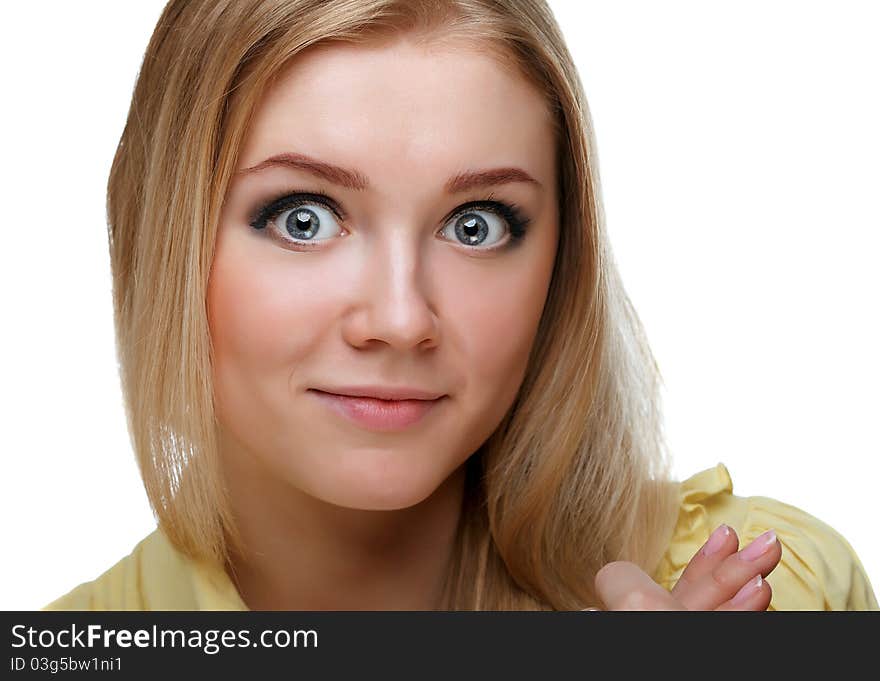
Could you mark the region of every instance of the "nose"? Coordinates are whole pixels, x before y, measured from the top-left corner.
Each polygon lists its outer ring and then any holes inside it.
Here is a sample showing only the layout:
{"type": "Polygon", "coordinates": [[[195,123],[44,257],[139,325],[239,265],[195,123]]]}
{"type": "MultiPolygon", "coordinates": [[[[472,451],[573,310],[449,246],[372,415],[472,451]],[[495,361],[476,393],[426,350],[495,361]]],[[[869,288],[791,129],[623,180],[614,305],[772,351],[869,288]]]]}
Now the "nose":
{"type": "Polygon", "coordinates": [[[420,258],[420,241],[413,237],[411,229],[403,228],[378,240],[364,254],[359,277],[356,277],[355,303],[344,321],[343,332],[348,343],[355,347],[364,347],[377,343],[383,343],[400,350],[427,349],[435,346],[439,339],[439,324],[432,299],[431,282],[427,281],[425,264],[420,258]]]}

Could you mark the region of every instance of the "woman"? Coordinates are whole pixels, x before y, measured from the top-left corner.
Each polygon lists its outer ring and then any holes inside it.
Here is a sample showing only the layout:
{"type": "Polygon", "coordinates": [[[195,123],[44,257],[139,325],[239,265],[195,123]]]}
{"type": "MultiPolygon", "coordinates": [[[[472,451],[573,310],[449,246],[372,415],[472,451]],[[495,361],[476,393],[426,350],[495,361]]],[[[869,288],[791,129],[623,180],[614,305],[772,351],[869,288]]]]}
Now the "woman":
{"type": "Polygon", "coordinates": [[[604,229],[592,128],[576,71],[549,9],[541,1],[174,1],[166,7],[150,43],[109,180],[108,203],[117,333],[129,422],[144,481],[160,527],[107,573],[52,603],[49,608],[234,609],[841,609],[878,607],[858,559],[842,537],[813,517],[771,499],[738,499],[722,464],[679,484],[671,482],[661,436],[657,369],[613,264],[604,229]]]}

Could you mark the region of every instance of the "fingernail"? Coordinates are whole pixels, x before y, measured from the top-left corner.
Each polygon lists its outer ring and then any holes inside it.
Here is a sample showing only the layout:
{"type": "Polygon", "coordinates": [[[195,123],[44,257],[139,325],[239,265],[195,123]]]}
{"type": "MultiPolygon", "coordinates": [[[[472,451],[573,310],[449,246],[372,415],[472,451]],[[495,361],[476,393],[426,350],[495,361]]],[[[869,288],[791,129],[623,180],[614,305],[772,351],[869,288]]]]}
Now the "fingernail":
{"type": "Polygon", "coordinates": [[[745,548],[739,552],[740,558],[749,561],[755,560],[764,554],[776,541],[776,536],[775,531],[771,529],[763,533],[754,540],[745,548]]]}
{"type": "Polygon", "coordinates": [[[704,545],[701,553],[706,556],[716,553],[723,545],[730,533],[730,528],[725,524],[723,524],[714,530],[704,545]]]}
{"type": "Polygon", "coordinates": [[[755,578],[750,579],[737,593],[734,597],[731,602],[734,605],[741,605],[750,599],[763,584],[762,574],[758,574],[755,578]]]}

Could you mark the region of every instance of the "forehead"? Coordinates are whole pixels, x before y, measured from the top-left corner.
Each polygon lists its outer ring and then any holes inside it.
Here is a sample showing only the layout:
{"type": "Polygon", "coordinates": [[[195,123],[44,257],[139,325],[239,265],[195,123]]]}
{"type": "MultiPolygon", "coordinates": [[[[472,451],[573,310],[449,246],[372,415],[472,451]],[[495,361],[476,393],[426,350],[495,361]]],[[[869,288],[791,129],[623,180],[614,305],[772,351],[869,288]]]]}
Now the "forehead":
{"type": "Polygon", "coordinates": [[[456,166],[465,159],[470,163],[530,164],[536,173],[553,165],[552,123],[545,100],[534,86],[501,62],[491,52],[463,44],[417,44],[404,37],[378,44],[360,45],[327,42],[308,49],[296,56],[269,86],[256,110],[242,154],[242,165],[252,165],[278,152],[290,151],[323,157],[360,166],[397,164],[404,175],[438,164],[456,166]]]}

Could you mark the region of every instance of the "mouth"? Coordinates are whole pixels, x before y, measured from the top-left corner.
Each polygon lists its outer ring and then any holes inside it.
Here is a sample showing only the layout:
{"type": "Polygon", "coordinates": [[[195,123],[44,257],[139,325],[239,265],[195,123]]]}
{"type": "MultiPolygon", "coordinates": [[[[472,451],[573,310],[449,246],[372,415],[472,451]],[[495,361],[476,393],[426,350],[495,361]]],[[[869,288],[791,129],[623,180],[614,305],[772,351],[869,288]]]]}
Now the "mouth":
{"type": "Polygon", "coordinates": [[[355,396],[338,394],[310,388],[310,393],[337,414],[365,429],[380,432],[398,431],[414,426],[421,421],[441,403],[445,400],[445,395],[434,399],[385,399],[369,396],[355,396]]]}

